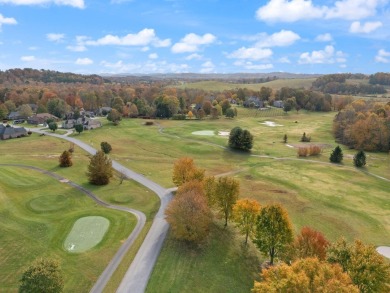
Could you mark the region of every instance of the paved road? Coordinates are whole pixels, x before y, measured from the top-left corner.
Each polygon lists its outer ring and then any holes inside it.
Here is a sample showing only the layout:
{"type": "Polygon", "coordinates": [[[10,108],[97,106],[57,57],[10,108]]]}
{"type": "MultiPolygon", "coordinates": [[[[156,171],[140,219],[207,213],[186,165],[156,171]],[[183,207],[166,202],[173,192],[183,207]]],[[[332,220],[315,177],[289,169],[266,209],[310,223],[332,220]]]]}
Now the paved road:
{"type": "MultiPolygon", "coordinates": [[[[128,177],[150,189],[159,196],[161,203],[160,208],[145,239],[137,253],[131,265],[125,275],[117,291],[119,293],[141,293],[145,291],[149,279],[155,263],[161,249],[169,227],[168,223],[164,220],[164,213],[165,209],[172,197],[172,190],[168,190],[147,178],[123,166],[117,162],[113,160],[113,168],[119,172],[123,173],[128,177]]],[[[36,129],[30,130],[37,133],[42,133],[72,142],[91,154],[96,154],[96,149],[81,141],[72,137],[65,136],[36,129]]],[[[102,292],[102,290],[116,268],[109,268],[111,262],[90,292],[93,293],[102,292]]]]}
{"type": "Polygon", "coordinates": [[[98,204],[107,208],[128,212],[136,216],[138,222],[132,232],[114,256],[91,290],[91,292],[102,292],[104,288],[111,276],[118,266],[128,250],[136,239],[144,226],[146,221],[146,216],[142,212],[129,208],[121,206],[117,206],[109,204],[105,202],[100,199],[90,191],[79,185],[55,173],[32,166],[23,165],[19,164],[0,164],[0,166],[10,166],[29,169],[37,171],[54,178],[63,182],[79,190],[84,193],[91,198],[98,204]]]}

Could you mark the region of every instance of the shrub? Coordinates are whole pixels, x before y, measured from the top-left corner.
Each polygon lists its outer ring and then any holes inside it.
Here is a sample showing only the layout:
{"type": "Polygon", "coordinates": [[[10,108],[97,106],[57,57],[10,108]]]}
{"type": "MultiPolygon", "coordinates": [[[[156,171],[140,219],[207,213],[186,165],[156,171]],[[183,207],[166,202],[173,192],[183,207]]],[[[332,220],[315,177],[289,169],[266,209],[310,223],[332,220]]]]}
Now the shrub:
{"type": "Polygon", "coordinates": [[[298,156],[301,157],[307,157],[309,154],[309,149],[306,147],[299,147],[297,153],[298,151],[298,156]]]}
{"type": "Polygon", "coordinates": [[[152,121],[147,121],[146,120],[145,125],[148,126],[154,125],[154,122],[152,121]]]}
{"type": "Polygon", "coordinates": [[[297,152],[299,157],[302,157],[313,156],[321,154],[322,150],[323,149],[319,146],[315,145],[310,145],[312,146],[303,147],[299,147],[297,152]]]}
{"type": "Polygon", "coordinates": [[[61,155],[59,159],[60,165],[60,167],[69,167],[73,165],[71,158],[71,154],[70,152],[65,150],[61,155]]]}
{"type": "Polygon", "coordinates": [[[306,133],[304,132],[301,138],[301,142],[310,142],[311,141],[311,137],[306,135],[306,133]]]}
{"type": "Polygon", "coordinates": [[[172,116],[172,119],[175,120],[184,120],[186,119],[186,115],[184,114],[176,114],[172,116]]]}

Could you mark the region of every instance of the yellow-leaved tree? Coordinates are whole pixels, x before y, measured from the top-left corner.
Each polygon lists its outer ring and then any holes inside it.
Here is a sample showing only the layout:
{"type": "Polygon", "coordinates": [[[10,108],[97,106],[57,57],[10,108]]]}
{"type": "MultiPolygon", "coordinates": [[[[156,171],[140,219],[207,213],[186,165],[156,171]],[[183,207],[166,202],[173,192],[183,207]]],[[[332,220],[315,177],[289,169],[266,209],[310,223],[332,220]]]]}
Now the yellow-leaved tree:
{"type": "Polygon", "coordinates": [[[205,171],[196,167],[192,158],[187,157],[183,157],[175,161],[173,168],[173,174],[172,178],[173,182],[176,186],[179,186],[186,182],[188,182],[194,180],[202,181],[203,180],[205,171]]]}
{"type": "Polygon", "coordinates": [[[245,244],[247,244],[248,236],[252,235],[255,228],[256,220],[261,208],[260,204],[255,200],[247,199],[239,199],[233,207],[233,219],[237,226],[240,230],[245,236],[245,244]]]}

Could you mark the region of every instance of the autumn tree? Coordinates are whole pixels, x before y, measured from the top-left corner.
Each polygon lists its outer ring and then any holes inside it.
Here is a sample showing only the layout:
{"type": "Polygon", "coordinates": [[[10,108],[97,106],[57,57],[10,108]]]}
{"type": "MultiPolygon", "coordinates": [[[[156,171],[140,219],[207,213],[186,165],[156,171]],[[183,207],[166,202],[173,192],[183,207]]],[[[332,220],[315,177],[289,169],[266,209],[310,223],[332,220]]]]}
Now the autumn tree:
{"type": "Polygon", "coordinates": [[[239,193],[239,182],[232,177],[224,176],[225,177],[220,177],[216,180],[214,190],[214,194],[212,195],[214,198],[213,202],[214,202],[216,207],[224,218],[225,222],[224,226],[226,227],[228,222],[232,215],[233,207],[238,199],[239,193]]]}
{"type": "Polygon", "coordinates": [[[296,293],[300,293],[304,292],[309,293],[322,293],[326,292],[351,293],[359,293],[359,289],[353,284],[350,277],[345,273],[339,265],[334,265],[324,262],[319,261],[317,258],[305,258],[295,262],[290,266],[284,263],[280,265],[261,270],[261,282],[256,281],[252,290],[253,293],[277,293],[281,292],[296,293]]]}
{"type": "Polygon", "coordinates": [[[110,159],[105,155],[103,151],[98,151],[95,155],[91,157],[90,163],[88,167],[87,175],[90,183],[97,185],[105,185],[109,183],[110,179],[113,175],[112,163],[110,159]]]}
{"type": "Polygon", "coordinates": [[[203,195],[198,193],[194,190],[187,192],[175,197],[169,204],[165,212],[167,222],[170,224],[173,236],[177,239],[197,243],[203,240],[208,235],[210,226],[212,219],[212,214],[207,204],[207,200],[203,195]]]}
{"type": "Polygon", "coordinates": [[[203,103],[202,108],[204,111],[206,115],[210,115],[212,107],[212,105],[210,101],[208,100],[207,100],[203,103]]]}
{"type": "Polygon", "coordinates": [[[188,193],[193,192],[197,194],[202,195],[204,198],[205,194],[203,184],[204,183],[198,180],[190,180],[192,181],[188,181],[179,186],[176,193],[176,196],[180,196],[180,195],[188,193]]]}
{"type": "Polygon", "coordinates": [[[122,119],[122,116],[120,112],[115,109],[114,110],[113,108],[107,116],[107,120],[112,122],[115,124],[113,125],[118,125],[120,120],[122,119]]]}
{"type": "Polygon", "coordinates": [[[259,249],[264,255],[268,255],[270,258],[270,264],[274,265],[274,258],[283,253],[284,253],[293,240],[293,232],[291,223],[289,219],[287,211],[279,204],[271,204],[262,208],[257,218],[255,236],[254,242],[259,249]]]}
{"type": "Polygon", "coordinates": [[[74,126],[77,133],[80,134],[82,131],[83,133],[84,128],[85,127],[81,124],[77,124],[74,126]]]}
{"type": "Polygon", "coordinates": [[[354,155],[353,160],[355,166],[359,168],[365,166],[366,164],[366,156],[364,151],[362,150],[359,151],[354,155]]]}
{"type": "Polygon", "coordinates": [[[71,153],[69,151],[65,150],[61,155],[59,159],[60,165],[60,167],[69,167],[73,165],[71,158],[71,153]]]}
{"type": "Polygon", "coordinates": [[[341,163],[343,159],[343,154],[342,149],[338,146],[336,146],[336,147],[332,152],[330,156],[329,160],[334,163],[341,163]]]}
{"type": "Polygon", "coordinates": [[[190,119],[192,119],[194,115],[192,111],[189,111],[187,114],[190,119]]]}
{"type": "Polygon", "coordinates": [[[173,182],[176,186],[179,186],[186,182],[193,180],[197,180],[202,181],[204,177],[204,173],[205,171],[196,167],[194,162],[192,158],[184,157],[175,161],[173,168],[173,174],[172,178],[173,182]]]}
{"type": "Polygon", "coordinates": [[[247,244],[248,236],[252,236],[255,229],[256,220],[258,215],[260,211],[260,204],[256,200],[246,199],[239,199],[233,207],[233,219],[239,229],[240,229],[241,233],[245,235],[245,244],[247,244]]]}
{"type": "Polygon", "coordinates": [[[320,232],[310,228],[311,227],[302,227],[300,234],[296,238],[293,244],[294,252],[295,252],[295,256],[299,258],[316,257],[323,262],[326,258],[326,254],[329,243],[323,234],[320,232]]]}
{"type": "Polygon", "coordinates": [[[27,118],[31,116],[33,113],[31,107],[27,104],[23,104],[22,106],[21,104],[19,111],[18,111],[20,116],[27,118]]]}
{"type": "Polygon", "coordinates": [[[34,292],[47,293],[58,293],[63,292],[64,282],[59,262],[57,260],[40,258],[35,260],[24,272],[20,280],[19,293],[30,293],[34,292]]]}
{"type": "Polygon", "coordinates": [[[253,143],[253,136],[248,130],[244,130],[240,127],[235,127],[230,131],[228,144],[230,148],[248,151],[252,149],[253,143]]]}
{"type": "Polygon", "coordinates": [[[348,244],[345,239],[342,238],[330,246],[328,250],[328,262],[340,264],[344,271],[348,273],[355,285],[357,285],[361,293],[367,293],[371,292],[384,293],[390,292],[390,265],[384,258],[384,257],[377,252],[374,246],[363,244],[360,240],[356,240],[353,244],[348,244]]]}

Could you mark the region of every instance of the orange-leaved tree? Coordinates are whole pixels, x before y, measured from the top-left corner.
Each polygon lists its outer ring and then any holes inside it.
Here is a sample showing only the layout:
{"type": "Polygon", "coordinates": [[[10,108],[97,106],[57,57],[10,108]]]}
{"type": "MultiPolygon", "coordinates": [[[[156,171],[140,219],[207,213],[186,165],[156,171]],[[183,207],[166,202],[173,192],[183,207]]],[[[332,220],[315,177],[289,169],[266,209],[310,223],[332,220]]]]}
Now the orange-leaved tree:
{"type": "Polygon", "coordinates": [[[321,232],[315,230],[308,227],[302,227],[300,234],[296,238],[293,245],[294,250],[295,254],[298,258],[316,257],[323,262],[326,258],[327,247],[329,246],[329,242],[321,232]]]}
{"type": "Polygon", "coordinates": [[[175,161],[173,168],[173,174],[172,178],[173,182],[176,186],[179,186],[186,182],[193,180],[197,180],[202,181],[204,177],[204,170],[196,167],[192,158],[187,157],[183,157],[175,161]]]}
{"type": "Polygon", "coordinates": [[[246,199],[239,199],[233,207],[233,219],[236,223],[240,230],[245,236],[245,244],[247,244],[248,236],[252,235],[255,228],[256,220],[258,215],[260,211],[260,204],[256,200],[246,199]]]}
{"type": "Polygon", "coordinates": [[[275,293],[279,292],[300,293],[304,292],[311,293],[337,292],[342,293],[359,293],[359,289],[353,284],[350,277],[345,273],[339,265],[333,265],[325,262],[321,262],[316,258],[308,258],[304,259],[301,259],[295,262],[290,266],[284,263],[277,266],[273,266],[263,270],[261,274],[262,281],[260,282],[255,281],[254,287],[252,290],[253,293],[275,293]]]}
{"type": "Polygon", "coordinates": [[[197,243],[203,240],[208,235],[210,226],[212,219],[212,214],[210,208],[208,207],[206,198],[193,190],[175,197],[168,206],[165,212],[167,222],[170,224],[173,235],[176,239],[197,243]]]}

